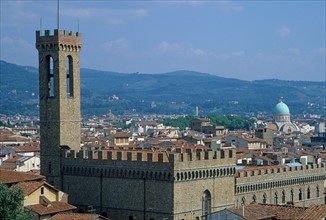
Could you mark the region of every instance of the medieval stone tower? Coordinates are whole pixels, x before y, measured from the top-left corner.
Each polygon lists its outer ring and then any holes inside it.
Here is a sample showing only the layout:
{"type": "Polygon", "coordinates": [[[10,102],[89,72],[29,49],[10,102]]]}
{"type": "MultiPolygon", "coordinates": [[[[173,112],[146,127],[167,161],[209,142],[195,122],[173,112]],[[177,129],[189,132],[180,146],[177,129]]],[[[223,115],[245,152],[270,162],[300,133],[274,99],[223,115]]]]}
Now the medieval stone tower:
{"type": "Polygon", "coordinates": [[[41,161],[41,174],[47,176],[47,181],[61,189],[62,187],[62,182],[60,164],[60,159],[61,149],[67,149],[78,150],[80,147],[80,68],[79,64],[81,47],[81,33],[76,33],[58,30],[54,30],[54,33],[49,30],[43,31],[36,31],[36,46],[39,56],[39,65],[40,121],[41,161]]]}

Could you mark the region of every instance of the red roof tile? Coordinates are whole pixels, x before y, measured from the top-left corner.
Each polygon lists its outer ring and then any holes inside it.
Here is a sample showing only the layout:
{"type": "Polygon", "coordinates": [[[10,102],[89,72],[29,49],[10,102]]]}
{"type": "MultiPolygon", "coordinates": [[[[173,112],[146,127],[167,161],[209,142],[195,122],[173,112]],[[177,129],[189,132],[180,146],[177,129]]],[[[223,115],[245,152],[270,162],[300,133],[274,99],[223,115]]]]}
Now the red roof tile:
{"type": "Polygon", "coordinates": [[[113,137],[118,138],[124,138],[132,136],[131,135],[131,134],[123,132],[119,132],[113,135],[115,136],[113,137]]]}
{"type": "Polygon", "coordinates": [[[0,182],[7,183],[16,183],[24,181],[42,180],[46,178],[45,177],[41,175],[39,175],[28,173],[19,172],[15,171],[5,170],[0,169],[0,182]]]}
{"type": "Polygon", "coordinates": [[[40,146],[26,145],[25,146],[13,147],[13,148],[17,153],[20,152],[39,152],[40,150],[40,146]]]}
{"type": "Polygon", "coordinates": [[[308,209],[304,211],[300,217],[297,219],[304,220],[311,220],[309,219],[317,220],[321,220],[325,218],[326,216],[326,205],[313,205],[308,208],[308,209]]]}
{"type": "Polygon", "coordinates": [[[79,213],[59,213],[55,215],[49,220],[68,220],[66,219],[73,220],[108,220],[108,218],[106,218],[97,214],[93,214],[79,213]]]}
{"type": "MultiPolygon", "coordinates": [[[[10,170],[14,171],[16,168],[16,164],[2,164],[0,167],[0,169],[6,170],[10,170]]],[[[1,183],[1,179],[0,181],[1,183]]]]}
{"type": "Polygon", "coordinates": [[[44,185],[46,185],[51,188],[57,191],[58,190],[44,181],[27,181],[25,182],[21,182],[16,184],[15,186],[17,186],[21,188],[24,192],[24,196],[29,195],[33,192],[39,188],[44,185]]]}
{"type": "Polygon", "coordinates": [[[196,120],[204,122],[210,122],[208,119],[204,118],[197,118],[193,119],[196,120]]]}
{"type": "Polygon", "coordinates": [[[240,216],[244,216],[246,220],[247,219],[253,220],[257,219],[269,219],[273,217],[273,219],[296,219],[296,218],[301,216],[302,214],[307,208],[301,207],[297,207],[285,205],[279,205],[261,204],[253,203],[251,204],[245,205],[244,207],[234,208],[229,208],[228,210],[240,216]]]}
{"type": "Polygon", "coordinates": [[[75,209],[76,209],[76,207],[67,203],[61,202],[51,202],[47,201],[49,202],[48,205],[37,204],[28,206],[25,207],[36,213],[40,215],[44,215],[57,213],[67,211],[71,211],[75,209]]]}

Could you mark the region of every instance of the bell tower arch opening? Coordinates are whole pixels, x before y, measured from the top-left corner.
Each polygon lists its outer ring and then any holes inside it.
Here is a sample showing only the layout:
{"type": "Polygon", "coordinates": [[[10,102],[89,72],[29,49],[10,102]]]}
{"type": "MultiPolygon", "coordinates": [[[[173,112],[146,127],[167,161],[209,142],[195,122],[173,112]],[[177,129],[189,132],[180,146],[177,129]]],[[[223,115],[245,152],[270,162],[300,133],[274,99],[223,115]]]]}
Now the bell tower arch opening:
{"type": "Polygon", "coordinates": [[[53,72],[54,68],[53,63],[53,57],[52,59],[51,55],[50,55],[46,56],[47,73],[48,77],[48,82],[47,84],[48,88],[48,92],[47,96],[50,97],[54,97],[54,76],[53,72]]]}
{"type": "Polygon", "coordinates": [[[73,81],[73,59],[71,55],[68,55],[66,59],[66,85],[67,97],[72,97],[74,96],[73,91],[74,86],[73,81]]]}

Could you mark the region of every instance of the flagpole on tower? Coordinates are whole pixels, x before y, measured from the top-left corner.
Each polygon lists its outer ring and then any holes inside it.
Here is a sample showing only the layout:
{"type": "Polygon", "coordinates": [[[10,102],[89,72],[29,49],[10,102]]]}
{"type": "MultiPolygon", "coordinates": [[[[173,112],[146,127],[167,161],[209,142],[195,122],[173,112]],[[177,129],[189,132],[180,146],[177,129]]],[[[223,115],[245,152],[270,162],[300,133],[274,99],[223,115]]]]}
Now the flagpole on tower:
{"type": "Polygon", "coordinates": [[[57,28],[59,31],[59,0],[57,0],[57,28]]]}

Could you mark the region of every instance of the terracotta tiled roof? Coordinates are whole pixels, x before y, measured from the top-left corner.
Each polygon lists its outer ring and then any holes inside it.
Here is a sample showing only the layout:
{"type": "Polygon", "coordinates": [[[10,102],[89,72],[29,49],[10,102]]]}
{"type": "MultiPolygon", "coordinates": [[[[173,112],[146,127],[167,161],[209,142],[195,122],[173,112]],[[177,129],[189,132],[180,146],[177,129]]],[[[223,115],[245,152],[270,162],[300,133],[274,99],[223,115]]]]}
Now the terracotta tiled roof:
{"type": "Polygon", "coordinates": [[[268,157],[264,156],[257,156],[257,158],[267,161],[274,163],[274,160],[268,157]]]}
{"type": "Polygon", "coordinates": [[[209,120],[205,118],[197,118],[193,119],[196,120],[204,122],[209,122],[209,120]]]}
{"type": "Polygon", "coordinates": [[[250,204],[243,206],[245,207],[233,208],[229,208],[228,210],[240,216],[243,216],[243,212],[244,214],[245,219],[255,220],[253,219],[269,219],[273,217],[273,219],[296,219],[296,218],[301,216],[302,214],[307,208],[301,207],[297,207],[285,205],[276,205],[262,204],[252,203],[254,204],[250,204]]]}
{"type": "Polygon", "coordinates": [[[297,219],[304,220],[308,220],[312,219],[317,220],[321,220],[325,218],[326,216],[326,205],[313,205],[308,208],[308,209],[304,211],[300,217],[297,219]]]}
{"type": "Polygon", "coordinates": [[[72,210],[76,209],[76,207],[67,203],[61,202],[51,202],[47,201],[49,202],[47,205],[43,204],[38,204],[27,206],[25,207],[40,215],[44,215],[51,214],[68,211],[72,211],[72,210]]]}
{"type": "Polygon", "coordinates": [[[266,127],[267,128],[272,130],[276,130],[277,132],[278,128],[277,125],[273,123],[268,123],[266,127]]]}
{"type": "Polygon", "coordinates": [[[39,152],[40,150],[40,146],[26,145],[25,146],[13,147],[13,148],[17,153],[20,152],[39,152]]]}
{"type": "Polygon", "coordinates": [[[236,152],[239,153],[248,153],[251,151],[247,148],[241,147],[237,148],[236,147],[236,152]]]}
{"type": "Polygon", "coordinates": [[[266,141],[262,139],[255,137],[239,137],[242,139],[247,141],[251,143],[258,142],[260,142],[265,143],[266,141]]]}
{"type": "Polygon", "coordinates": [[[20,187],[23,191],[24,192],[24,196],[25,196],[29,195],[40,187],[46,182],[44,181],[27,181],[25,182],[21,182],[15,185],[16,186],[20,187]]]}
{"type": "Polygon", "coordinates": [[[0,169],[0,182],[7,183],[16,183],[24,181],[42,180],[46,178],[45,177],[41,175],[37,175],[29,173],[17,172],[16,171],[4,170],[0,169]]]}
{"type": "Polygon", "coordinates": [[[16,155],[15,157],[8,159],[3,162],[8,163],[16,163],[17,160],[24,157],[25,156],[20,155],[16,155]]]}
{"type": "MultiPolygon", "coordinates": [[[[16,168],[16,164],[2,164],[0,167],[0,169],[6,170],[10,170],[14,171],[16,168]]],[[[0,181],[1,183],[1,178],[0,181]]]]}
{"type": "Polygon", "coordinates": [[[0,140],[3,142],[29,142],[29,139],[26,137],[18,135],[0,135],[0,140]]]}
{"type": "Polygon", "coordinates": [[[52,220],[68,220],[66,219],[73,220],[108,220],[108,218],[106,218],[97,214],[93,214],[79,213],[59,213],[57,214],[51,218],[49,219],[52,220]]]}
{"type": "Polygon", "coordinates": [[[131,135],[131,134],[123,132],[119,132],[113,135],[115,136],[113,137],[117,138],[121,138],[130,137],[131,135]]]}
{"type": "Polygon", "coordinates": [[[33,169],[29,171],[26,173],[37,174],[35,175],[40,175],[40,169],[33,169]]]}
{"type": "Polygon", "coordinates": [[[203,140],[204,138],[197,136],[191,136],[192,139],[197,140],[203,140]]]}
{"type": "Polygon", "coordinates": [[[208,150],[209,148],[205,146],[201,145],[195,145],[194,148],[197,149],[208,150]]]}
{"type": "Polygon", "coordinates": [[[288,152],[287,155],[292,156],[298,158],[300,157],[300,155],[296,153],[290,152],[288,152]]]}
{"type": "Polygon", "coordinates": [[[237,160],[240,159],[244,158],[244,154],[236,154],[236,158],[237,160]]]}

